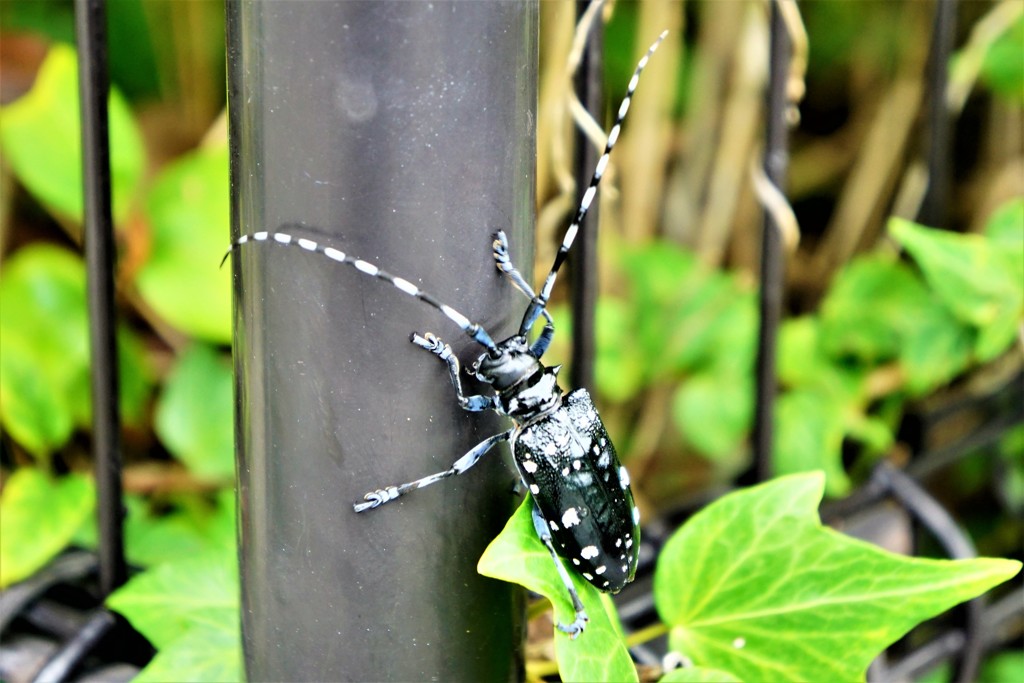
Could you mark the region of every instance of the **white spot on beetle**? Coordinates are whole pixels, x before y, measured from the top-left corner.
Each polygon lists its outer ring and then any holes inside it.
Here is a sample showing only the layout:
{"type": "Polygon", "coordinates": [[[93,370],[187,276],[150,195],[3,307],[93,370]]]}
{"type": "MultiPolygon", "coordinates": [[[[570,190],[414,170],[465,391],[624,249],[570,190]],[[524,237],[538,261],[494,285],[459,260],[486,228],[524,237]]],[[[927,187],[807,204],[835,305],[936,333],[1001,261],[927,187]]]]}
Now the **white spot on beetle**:
{"type": "Polygon", "coordinates": [[[580,561],[576,558],[572,558],[572,561],[575,566],[580,566],[580,561]]]}
{"type": "Polygon", "coordinates": [[[582,549],[580,554],[582,558],[587,560],[592,559],[598,556],[599,552],[596,546],[590,545],[583,548],[582,549]]]}
{"type": "Polygon", "coordinates": [[[269,235],[269,233],[265,231],[260,231],[253,234],[253,238],[257,241],[263,241],[267,239],[269,235]]]}
{"type": "Polygon", "coordinates": [[[595,569],[595,573],[599,575],[604,574],[607,569],[606,565],[601,565],[595,569]]]}
{"type": "Polygon", "coordinates": [[[565,466],[567,467],[563,468],[561,474],[564,476],[568,476],[570,472],[569,466],[565,466]]]}
{"type": "Polygon", "coordinates": [[[588,471],[580,471],[573,477],[579,486],[586,487],[590,487],[593,483],[593,475],[588,471]]]}
{"type": "Polygon", "coordinates": [[[619,472],[619,476],[622,489],[626,489],[630,484],[630,479],[629,474],[624,466],[620,466],[619,472]]]}
{"type": "Polygon", "coordinates": [[[617,540],[616,538],[616,543],[615,545],[617,548],[622,546],[622,540],[623,539],[619,538],[617,540]]]}
{"type": "Polygon", "coordinates": [[[346,257],[345,253],[333,248],[328,247],[324,249],[324,254],[328,257],[339,262],[345,261],[346,257]]]}
{"type": "Polygon", "coordinates": [[[523,463],[523,467],[525,471],[531,474],[535,473],[538,468],[537,463],[531,460],[525,460],[523,463]]]}
{"type": "Polygon", "coordinates": [[[277,232],[273,236],[274,240],[282,244],[289,244],[292,239],[291,235],[284,233],[277,232]]]}
{"type": "Polygon", "coordinates": [[[583,575],[588,581],[592,581],[594,579],[593,575],[590,574],[586,572],[584,572],[583,575]]]}
{"type": "Polygon", "coordinates": [[[562,524],[567,528],[578,525],[581,523],[578,513],[575,507],[570,507],[562,514],[562,524]]]}
{"type": "Polygon", "coordinates": [[[297,241],[299,246],[304,249],[310,251],[315,251],[317,247],[317,243],[314,241],[302,238],[299,238],[297,241]]]}
{"type": "Polygon", "coordinates": [[[582,465],[580,460],[574,460],[572,464],[574,470],[580,470],[582,465]]]}
{"type": "Polygon", "coordinates": [[[553,521],[549,521],[549,525],[552,531],[559,531],[560,529],[558,525],[553,521]]]}
{"type": "Polygon", "coordinates": [[[631,540],[626,540],[625,545],[625,546],[627,549],[632,547],[633,543],[633,541],[631,540]]]}
{"type": "Polygon", "coordinates": [[[534,484],[530,484],[530,490],[534,495],[539,494],[540,490],[538,485],[534,484]]]}
{"type": "Polygon", "coordinates": [[[623,574],[628,573],[628,565],[624,564],[621,566],[621,570],[623,574]]]}

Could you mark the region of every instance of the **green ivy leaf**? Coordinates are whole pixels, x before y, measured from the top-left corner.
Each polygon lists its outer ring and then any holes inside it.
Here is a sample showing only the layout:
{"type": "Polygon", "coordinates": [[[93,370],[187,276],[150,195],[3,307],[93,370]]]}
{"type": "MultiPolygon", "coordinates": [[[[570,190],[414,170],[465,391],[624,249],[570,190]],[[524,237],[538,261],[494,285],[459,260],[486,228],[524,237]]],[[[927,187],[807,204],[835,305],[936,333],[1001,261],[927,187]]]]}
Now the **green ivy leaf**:
{"type": "Polygon", "coordinates": [[[727,672],[719,670],[702,667],[687,667],[674,669],[666,673],[659,681],[659,683],[741,683],[739,679],[727,672]]]}
{"type": "Polygon", "coordinates": [[[1017,106],[1024,105],[1024,61],[1020,58],[1024,50],[1024,18],[1020,18],[1011,28],[1000,36],[990,47],[986,53],[981,66],[980,77],[996,94],[1008,100],[1017,106]]]}
{"type": "MultiPolygon", "coordinates": [[[[532,500],[528,495],[503,530],[485,550],[478,564],[478,571],[483,575],[520,585],[549,599],[554,606],[556,617],[564,623],[571,623],[575,616],[568,594],[546,548],[537,537],[532,520],[532,500]]],[[[638,681],[637,673],[612,616],[608,614],[600,592],[570,570],[570,574],[590,620],[584,632],[574,640],[556,630],[554,634],[556,657],[562,681],[638,681]]]]}
{"type": "Polygon", "coordinates": [[[963,371],[971,361],[975,339],[974,332],[955,317],[934,293],[906,266],[887,253],[859,257],[840,273],[822,305],[820,342],[829,356],[839,358],[850,355],[866,363],[873,364],[896,358],[906,374],[908,388],[913,395],[923,395],[948,381],[963,371]]]}
{"type": "MultiPolygon", "coordinates": [[[[651,379],[668,378],[713,366],[749,371],[756,350],[757,317],[753,293],[741,287],[733,276],[701,267],[693,254],[667,242],[655,242],[643,247],[625,250],[622,256],[623,265],[629,277],[633,295],[630,304],[636,320],[630,327],[634,329],[651,379]]],[[[614,343],[621,343],[621,328],[614,343]]]]}
{"type": "MultiPolygon", "coordinates": [[[[642,351],[634,338],[624,338],[623,329],[633,329],[636,314],[632,307],[624,301],[610,297],[600,297],[597,302],[595,317],[596,356],[594,367],[595,386],[602,397],[612,402],[621,403],[635,397],[643,388],[648,368],[642,351]]],[[[571,327],[565,332],[560,329],[559,335],[571,340],[571,327]]]]}
{"type": "MultiPolygon", "coordinates": [[[[237,633],[240,616],[238,570],[233,547],[229,552],[222,551],[155,566],[135,576],[108,597],[106,603],[108,607],[120,613],[159,650],[171,647],[196,626],[204,624],[224,633],[237,633]]],[[[182,670],[176,680],[204,680],[182,670]]]]}
{"type": "Polygon", "coordinates": [[[864,362],[873,364],[896,358],[901,347],[902,337],[909,311],[919,309],[930,296],[922,283],[906,265],[900,263],[888,254],[872,254],[855,259],[838,273],[821,306],[820,344],[828,356],[834,358],[852,356],[864,362]]]}
{"type": "MultiPolygon", "coordinates": [[[[0,120],[0,148],[15,174],[32,194],[51,212],[81,222],[83,213],[83,187],[77,59],[74,49],[62,44],[54,44],[40,68],[35,83],[28,94],[2,109],[0,120]]],[[[145,167],[145,152],[141,137],[127,104],[117,89],[111,89],[108,107],[110,144],[110,160],[114,218],[117,223],[124,219],[139,187],[145,167]]]]}
{"type": "Polygon", "coordinates": [[[984,664],[978,680],[999,683],[1024,680],[1024,651],[1011,651],[994,655],[984,664]]]}
{"type": "MultiPolygon", "coordinates": [[[[21,249],[7,262],[0,279],[0,420],[15,440],[36,456],[43,457],[64,445],[76,427],[87,427],[90,421],[89,348],[84,265],[79,256],[58,247],[40,244],[21,249]]],[[[141,346],[125,328],[118,331],[120,351],[121,409],[127,420],[140,418],[152,384],[141,346]]]]}
{"type": "Polygon", "coordinates": [[[240,626],[219,621],[215,624],[198,623],[186,630],[183,635],[159,650],[147,666],[133,679],[133,683],[165,683],[169,681],[186,680],[193,681],[235,683],[245,680],[241,642],[240,626]]]}
{"type": "Polygon", "coordinates": [[[1024,283],[1020,280],[1014,263],[985,236],[973,234],[960,234],[927,228],[902,219],[894,218],[889,221],[889,233],[916,261],[929,285],[957,318],[977,328],[978,334],[975,353],[982,362],[995,357],[1013,342],[1024,313],[1024,283]]]}
{"type": "Polygon", "coordinates": [[[156,180],[146,205],[152,233],[152,249],[149,257],[137,274],[136,284],[142,297],[160,316],[179,329],[193,336],[217,343],[228,343],[231,338],[231,311],[230,268],[220,268],[220,258],[229,242],[229,199],[228,154],[226,145],[194,152],[167,166],[156,180]]]}
{"type": "Polygon", "coordinates": [[[183,353],[167,378],[163,393],[157,404],[155,418],[155,430],[164,445],[197,476],[217,480],[230,480],[234,473],[233,422],[233,379],[231,367],[215,350],[208,346],[196,343],[183,353]]]}
{"type": "Polygon", "coordinates": [[[1018,282],[1024,281],[1024,198],[1009,200],[1001,205],[989,216],[984,229],[984,235],[996,249],[1003,253],[1009,267],[1013,269],[1018,282]]]}
{"type": "Polygon", "coordinates": [[[734,376],[730,373],[706,370],[686,378],[675,391],[672,403],[672,413],[675,424],[687,441],[709,459],[720,460],[734,456],[740,448],[749,430],[753,411],[753,388],[749,374],[734,376]]]}
{"type": "Polygon", "coordinates": [[[855,410],[853,406],[835,395],[811,388],[793,390],[780,395],[776,402],[774,441],[774,473],[781,475],[820,470],[826,474],[826,492],[833,497],[842,496],[849,492],[851,484],[842,463],[842,444],[846,431],[847,412],[855,410]]]}
{"type": "Polygon", "coordinates": [[[25,578],[45,565],[65,548],[85,521],[95,509],[95,489],[92,479],[84,475],[71,474],[58,478],[50,477],[39,469],[26,467],[15,471],[5,482],[0,500],[0,589],[25,578]]]}
{"type": "Polygon", "coordinates": [[[870,660],[915,625],[1016,575],[1022,565],[1018,561],[986,558],[946,561],[898,556],[820,525],[816,510],[825,484],[821,473],[785,477],[723,497],[694,516],[668,540],[657,562],[653,593],[660,616],[670,626],[669,646],[698,666],[719,669],[749,681],[863,680],[870,660]]]}
{"type": "Polygon", "coordinates": [[[235,506],[233,492],[229,490],[218,499],[216,506],[211,506],[203,496],[192,494],[179,502],[173,511],[163,514],[155,514],[148,502],[133,496],[126,500],[128,511],[125,527],[125,544],[128,557],[132,563],[142,566],[151,566],[183,558],[232,549],[235,543],[235,506]]]}

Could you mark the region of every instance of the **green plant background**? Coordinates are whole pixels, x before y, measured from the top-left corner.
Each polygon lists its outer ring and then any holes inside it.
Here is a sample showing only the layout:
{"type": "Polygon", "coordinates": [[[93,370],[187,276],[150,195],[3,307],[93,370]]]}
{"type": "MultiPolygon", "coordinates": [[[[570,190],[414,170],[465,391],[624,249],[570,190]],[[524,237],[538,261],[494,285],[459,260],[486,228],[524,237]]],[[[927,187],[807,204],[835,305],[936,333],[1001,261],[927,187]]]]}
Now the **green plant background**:
{"type": "MultiPolygon", "coordinates": [[[[805,234],[790,260],[788,315],[780,330],[774,443],[777,480],[720,498],[675,532],[658,561],[654,590],[663,635],[694,667],[667,672],[663,681],[861,679],[871,658],[920,622],[1011,577],[1020,566],[1009,560],[945,561],[897,557],[822,527],[815,513],[821,498],[849,495],[879,461],[906,457],[900,431],[912,407],[1021,365],[1021,325],[1024,318],[1024,187],[998,188],[1008,160],[996,152],[999,121],[1020,122],[1024,105],[1024,17],[961,4],[959,49],[950,64],[951,83],[972,93],[957,129],[979,149],[957,172],[951,232],[917,224],[892,211],[896,185],[860,200],[879,205],[859,246],[823,269],[808,267],[846,225],[825,225],[820,203],[838,210],[857,176],[856,150],[873,144],[867,123],[890,84],[917,72],[928,15],[913,3],[817,3],[800,3],[812,47],[807,67],[808,116],[793,135],[790,196],[805,234]],[[910,590],[916,595],[894,614],[887,601],[910,590]],[[842,117],[823,102],[830,97],[847,103],[842,117]]],[[[139,573],[108,600],[159,650],[140,680],[240,680],[241,670],[233,483],[230,271],[217,266],[228,240],[228,158],[224,120],[223,9],[217,2],[164,3],[122,0],[111,13],[111,160],[119,258],[121,409],[126,424],[127,554],[139,573]]],[[[754,367],[758,325],[754,239],[761,218],[740,177],[711,189],[679,160],[706,158],[708,175],[726,177],[729,129],[705,136],[709,120],[726,119],[728,98],[711,75],[730,83],[710,28],[732,19],[756,29],[757,13],[740,3],[617,5],[605,34],[607,92],[620,92],[651,23],[663,22],[684,38],[662,50],[646,76],[603,193],[602,290],[597,304],[595,394],[646,515],[703,490],[723,488],[750,465],[754,367]],[[725,205],[729,250],[667,227],[686,224],[705,231],[725,205]],[[644,187],[663,188],[656,212],[643,202],[644,187]]],[[[70,545],[95,546],[95,489],[89,471],[90,406],[76,61],[70,2],[14,0],[0,4],[0,30],[41,55],[18,97],[0,106],[0,152],[3,164],[0,287],[0,422],[4,442],[0,504],[0,588],[30,576],[70,545]]],[[[995,449],[959,463],[944,484],[947,500],[968,502],[959,512],[986,554],[1016,557],[1024,499],[1024,425],[1004,435],[995,449]],[[975,515],[968,501],[991,491],[1002,504],[975,515]]],[[[580,640],[554,636],[554,659],[527,661],[528,678],[559,674],[565,680],[628,680],[636,677],[611,601],[578,582],[592,622],[580,640]]],[[[525,585],[551,602],[563,620],[569,605],[524,505],[480,561],[481,573],[525,585]]],[[[559,189],[557,152],[567,131],[562,86],[542,89],[538,170],[538,270],[546,268],[573,199],[559,189]]],[[[571,9],[543,2],[542,66],[546,75],[562,69],[571,9]]],[[[560,293],[552,310],[560,329],[549,362],[567,362],[572,323],[560,293]]],[[[984,680],[1019,680],[1024,662],[1012,652],[987,661],[984,680]]],[[[757,37],[730,42],[735,58],[757,37]]]]}

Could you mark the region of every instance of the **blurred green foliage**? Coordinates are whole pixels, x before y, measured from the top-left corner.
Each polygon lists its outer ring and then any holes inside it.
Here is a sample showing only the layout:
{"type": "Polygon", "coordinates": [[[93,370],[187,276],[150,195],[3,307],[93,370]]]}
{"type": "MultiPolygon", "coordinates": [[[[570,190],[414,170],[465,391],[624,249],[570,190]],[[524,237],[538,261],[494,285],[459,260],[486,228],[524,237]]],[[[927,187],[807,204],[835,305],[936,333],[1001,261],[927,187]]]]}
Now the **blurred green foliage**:
{"type": "MultiPolygon", "coordinates": [[[[70,47],[56,44],[50,51],[40,70],[32,90],[25,96],[2,109],[0,120],[0,145],[5,159],[22,184],[52,213],[81,224],[83,210],[82,187],[82,160],[76,52],[70,47]]],[[[127,103],[117,90],[112,90],[109,100],[110,159],[114,217],[117,224],[124,220],[140,184],[145,162],[145,154],[139,132],[127,103]]]]}
{"type": "MultiPolygon", "coordinates": [[[[126,497],[126,550],[131,563],[146,568],[109,599],[160,651],[140,680],[229,680],[241,677],[234,499],[230,486],[234,466],[231,367],[220,346],[230,341],[230,270],[217,267],[228,238],[228,152],[218,137],[159,162],[144,142],[142,117],[131,107],[192,86],[192,69],[174,67],[166,36],[149,28],[190,11],[213,17],[195,59],[222,72],[221,11],[217,3],[160,3],[120,0],[110,16],[112,81],[110,116],[115,218],[123,251],[117,283],[127,322],[119,327],[122,414],[132,429],[148,433],[137,459],[157,461],[188,481],[184,490],[126,497]]],[[[779,475],[820,469],[826,477],[798,476],[721,500],[680,530],[659,566],[654,593],[671,638],[692,645],[700,623],[744,616],[725,607],[752,599],[732,583],[712,581],[756,566],[807,586],[837,584],[837,575],[784,574],[798,560],[757,547],[766,525],[758,510],[807,503],[780,526],[785,549],[824,554],[839,540],[818,526],[810,503],[850,492],[867,466],[892,451],[905,406],[998,359],[1015,343],[1024,315],[1024,198],[999,206],[977,234],[951,233],[893,218],[887,240],[839,269],[817,307],[783,322],[778,349],[780,392],[776,406],[775,465],[779,475]],[[723,554],[713,541],[742,529],[752,534],[744,562],[723,554]]],[[[749,434],[753,417],[753,367],[758,331],[756,294],[746,275],[709,268],[691,253],[663,240],[639,245],[617,245],[611,265],[617,287],[597,303],[596,393],[622,457],[648,475],[634,474],[635,486],[656,504],[670,499],[695,476],[685,457],[712,468],[712,481],[725,481],[749,464],[749,434]]],[[[5,479],[0,504],[0,587],[30,576],[70,543],[95,546],[95,486],[81,468],[74,440],[88,431],[91,405],[83,259],[67,247],[40,242],[21,246],[5,260],[0,277],[0,422],[19,459],[5,479]]],[[[29,30],[56,40],[27,95],[0,109],[0,153],[13,176],[77,244],[82,212],[78,95],[70,0],[10,0],[0,4],[3,30],[29,30]]],[[[907,47],[899,3],[874,3],[866,14],[860,4],[824,2],[806,8],[807,31],[830,39],[811,42],[810,75],[837,83],[844,69],[890,73],[907,47]]],[[[548,594],[564,614],[564,592],[523,508],[491,548],[480,569],[548,594]]],[[[825,632],[808,612],[770,639],[738,648],[733,637],[715,633],[705,641],[729,657],[695,657],[723,680],[761,676],[790,654],[778,639],[825,632]]],[[[555,641],[565,677],[628,677],[613,613],[594,605],[590,613],[608,616],[603,627],[593,622],[583,650],[555,641]]],[[[1024,100],[1024,17],[990,46],[981,65],[980,82],[999,98],[1018,105],[1024,100]]],[[[618,93],[633,68],[642,6],[621,2],[606,35],[608,92],[618,93]]],[[[1012,510],[1024,510],[1024,432],[1023,426],[1001,438],[996,489],[1012,510]]],[[[855,544],[847,549],[858,565],[870,564],[906,587],[922,585],[914,560],[897,561],[855,544]]],[[[692,93],[692,70],[682,68],[673,116],[680,116],[702,93],[692,93]]],[[[551,357],[564,356],[572,327],[563,308],[555,311],[559,331],[551,357]]],[[[943,606],[977,593],[990,574],[943,597],[943,606]]],[[[876,653],[896,632],[887,623],[868,648],[876,653]]],[[[1020,659],[998,658],[989,665],[1010,672],[1020,659]]],[[[968,565],[946,564],[935,575],[954,575],[968,565]]],[[[862,658],[843,662],[843,674],[860,671],[862,658]]],[[[912,623],[939,609],[933,605],[907,616],[912,623]]],[[[695,56],[689,39],[683,45],[684,65],[695,56]]],[[[212,78],[217,109],[224,88],[212,78]]],[[[668,680],[688,680],[686,671],[669,674],[668,680]]],[[[798,669],[793,677],[812,677],[815,671],[798,669]]],[[[193,33],[185,20],[177,32],[193,33]]]]}

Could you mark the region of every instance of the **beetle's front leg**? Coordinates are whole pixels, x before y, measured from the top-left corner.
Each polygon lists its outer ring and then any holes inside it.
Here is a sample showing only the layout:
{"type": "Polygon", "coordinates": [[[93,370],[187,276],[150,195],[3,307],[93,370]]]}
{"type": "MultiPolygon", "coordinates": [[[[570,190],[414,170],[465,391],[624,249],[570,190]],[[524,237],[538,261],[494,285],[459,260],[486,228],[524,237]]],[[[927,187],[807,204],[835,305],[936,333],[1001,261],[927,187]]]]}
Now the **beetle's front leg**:
{"type": "Polygon", "coordinates": [[[550,529],[535,501],[531,512],[536,533],[549,552],[560,576],[568,592],[576,614],[573,624],[566,625],[556,621],[558,629],[566,633],[573,640],[582,633],[589,619],[573,583],[567,571],[564,567],[554,547],[550,529]]]}
{"type": "MultiPolygon", "coordinates": [[[[536,297],[535,292],[511,261],[507,236],[499,229],[492,244],[493,254],[498,270],[507,276],[515,287],[532,300],[536,297]]],[[[553,338],[555,330],[552,317],[545,307],[540,313],[546,318],[545,326],[541,334],[531,347],[530,354],[539,359],[545,353],[553,338]]]]}
{"type": "Polygon", "coordinates": [[[497,444],[510,438],[514,430],[509,430],[484,440],[460,458],[448,469],[405,484],[390,486],[372,491],[364,495],[364,501],[353,505],[355,512],[361,512],[378,507],[414,490],[428,486],[451,476],[462,474],[478,462],[482,456],[497,444]]]}
{"type": "Polygon", "coordinates": [[[437,356],[446,363],[449,369],[451,383],[455,389],[459,405],[465,410],[475,412],[497,409],[496,396],[475,395],[471,396],[465,396],[461,385],[459,361],[450,346],[429,332],[423,336],[414,333],[411,337],[411,342],[437,356]]]}

